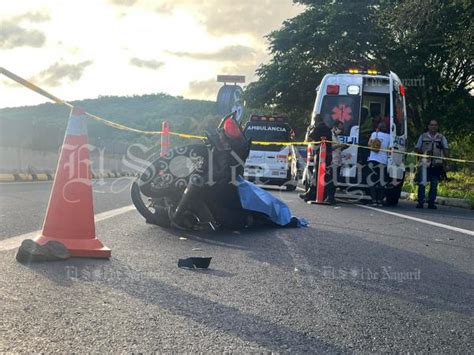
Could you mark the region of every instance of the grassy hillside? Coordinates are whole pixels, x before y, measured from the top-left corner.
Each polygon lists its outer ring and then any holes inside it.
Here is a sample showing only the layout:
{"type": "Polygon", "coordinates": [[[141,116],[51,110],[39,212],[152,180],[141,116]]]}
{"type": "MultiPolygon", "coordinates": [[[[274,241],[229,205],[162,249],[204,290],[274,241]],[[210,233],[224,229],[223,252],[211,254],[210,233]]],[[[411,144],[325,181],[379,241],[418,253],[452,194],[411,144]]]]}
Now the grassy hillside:
{"type": "MultiPolygon", "coordinates": [[[[146,130],[160,130],[163,119],[170,121],[173,132],[200,133],[208,126],[213,125],[218,119],[214,101],[190,100],[165,94],[154,94],[141,96],[125,97],[114,97],[109,96],[71,102],[75,105],[83,107],[86,111],[109,120],[123,124],[130,127],[146,130]]],[[[0,109],[0,146],[22,147],[40,150],[57,150],[62,142],[69,112],[69,107],[47,103],[42,105],[24,107],[0,109]]],[[[159,137],[142,135],[121,131],[90,120],[88,126],[90,143],[108,150],[112,149],[117,153],[124,150],[131,143],[138,143],[150,144],[158,141],[159,137]]]]}

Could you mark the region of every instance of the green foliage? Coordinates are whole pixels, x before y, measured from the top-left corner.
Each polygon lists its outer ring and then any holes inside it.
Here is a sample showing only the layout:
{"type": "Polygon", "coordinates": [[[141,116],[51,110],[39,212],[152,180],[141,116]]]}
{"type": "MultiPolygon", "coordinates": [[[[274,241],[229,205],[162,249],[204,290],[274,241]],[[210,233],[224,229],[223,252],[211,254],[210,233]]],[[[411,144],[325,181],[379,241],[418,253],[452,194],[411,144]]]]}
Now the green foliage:
{"type": "MultiPolygon", "coordinates": [[[[438,187],[438,196],[444,197],[461,198],[466,200],[470,202],[473,209],[474,207],[474,177],[473,173],[460,171],[461,172],[448,172],[448,180],[441,182],[438,187]]],[[[413,176],[408,176],[403,187],[403,191],[410,193],[417,193],[417,186],[413,182],[413,176]]]]}
{"type": "Polygon", "coordinates": [[[383,72],[394,71],[403,79],[416,80],[417,86],[407,86],[407,97],[410,134],[411,142],[424,130],[430,119],[437,119],[451,143],[457,142],[459,135],[468,135],[474,131],[474,101],[470,91],[474,84],[473,10],[472,2],[464,0],[294,0],[308,7],[303,13],[285,22],[281,28],[268,35],[272,60],[257,69],[259,80],[247,86],[245,93],[246,102],[253,107],[272,108],[290,113],[294,118],[293,124],[301,132],[308,123],[315,96],[315,89],[326,73],[345,71],[350,67],[366,68],[376,68],[383,72]]]}
{"type": "MultiPolygon", "coordinates": [[[[172,131],[179,132],[197,134],[201,133],[207,128],[212,126],[219,118],[215,111],[215,103],[210,101],[190,100],[159,93],[161,94],[126,97],[103,96],[98,98],[72,102],[74,105],[83,107],[86,111],[103,118],[134,128],[145,130],[161,130],[162,122],[166,120],[170,121],[172,131]]],[[[57,150],[62,142],[70,109],[64,106],[47,103],[36,106],[13,108],[5,108],[0,110],[0,142],[1,146],[21,147],[42,150],[57,150]]],[[[115,153],[124,152],[131,143],[140,143],[150,146],[159,142],[159,136],[148,136],[119,130],[89,119],[88,124],[89,140],[91,144],[115,153]]]]}

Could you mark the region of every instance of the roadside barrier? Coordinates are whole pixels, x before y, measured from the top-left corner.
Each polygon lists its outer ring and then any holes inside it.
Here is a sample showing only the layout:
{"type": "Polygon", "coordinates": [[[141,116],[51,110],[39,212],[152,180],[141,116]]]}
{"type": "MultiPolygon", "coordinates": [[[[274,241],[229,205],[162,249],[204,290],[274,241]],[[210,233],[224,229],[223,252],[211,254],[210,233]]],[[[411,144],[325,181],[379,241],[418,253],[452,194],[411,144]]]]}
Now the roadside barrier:
{"type": "Polygon", "coordinates": [[[22,181],[33,181],[34,179],[33,180],[33,176],[32,174],[24,173],[18,173],[17,175],[19,180],[22,181]]]}
{"type": "Polygon", "coordinates": [[[41,236],[34,239],[38,244],[43,245],[52,240],[59,242],[67,248],[71,256],[78,257],[109,258],[111,254],[111,250],[105,246],[96,238],[93,205],[91,175],[89,162],[89,151],[87,147],[88,142],[85,111],[75,106],[71,111],[52,189],[41,236]]]}
{"type": "MultiPolygon", "coordinates": [[[[43,182],[50,181],[54,180],[54,174],[48,173],[0,173],[0,183],[15,182],[43,182]]],[[[91,179],[116,178],[128,176],[132,176],[133,175],[129,172],[108,171],[110,172],[95,174],[91,172],[91,179]]]]}
{"type": "Polygon", "coordinates": [[[13,174],[2,174],[4,173],[0,174],[0,182],[14,182],[15,180],[15,175],[13,174]]]}
{"type": "Polygon", "coordinates": [[[49,176],[47,174],[43,173],[38,173],[40,174],[36,174],[36,180],[39,181],[47,181],[49,180],[49,176]]]}
{"type": "MultiPolygon", "coordinates": [[[[24,79],[2,67],[0,67],[0,73],[6,76],[20,84],[50,99],[56,103],[68,106],[72,109],[73,105],[70,103],[59,98],[30,82],[24,79]]],[[[86,112],[83,114],[92,119],[114,128],[125,131],[148,135],[162,135],[164,131],[148,131],[129,127],[86,112]]],[[[321,141],[315,142],[275,142],[253,141],[252,144],[267,145],[272,145],[289,146],[314,144],[315,145],[321,144],[321,141]]],[[[401,154],[415,156],[423,158],[432,158],[432,157],[424,154],[402,151],[404,152],[395,151],[392,149],[380,149],[380,151],[384,151],[393,154],[401,154]]],[[[204,139],[206,137],[195,135],[168,131],[167,134],[171,136],[175,136],[187,139],[204,139]]],[[[435,157],[439,159],[461,163],[474,164],[474,160],[470,160],[444,157],[435,157]]],[[[354,144],[342,143],[347,146],[353,146],[365,149],[371,149],[371,147],[354,144]]],[[[341,144],[340,142],[326,141],[328,143],[334,143],[341,144]]]]}

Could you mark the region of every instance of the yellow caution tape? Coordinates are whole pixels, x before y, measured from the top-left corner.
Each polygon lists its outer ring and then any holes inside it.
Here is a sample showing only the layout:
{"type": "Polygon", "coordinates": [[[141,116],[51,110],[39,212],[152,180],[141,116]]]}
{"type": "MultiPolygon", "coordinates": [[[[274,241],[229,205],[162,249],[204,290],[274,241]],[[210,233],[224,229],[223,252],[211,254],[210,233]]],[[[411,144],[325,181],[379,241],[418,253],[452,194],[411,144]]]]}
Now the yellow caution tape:
{"type": "Polygon", "coordinates": [[[252,144],[263,145],[279,145],[284,146],[299,145],[318,144],[320,144],[320,142],[278,142],[257,141],[256,141],[252,141],[252,144]]]}
{"type": "Polygon", "coordinates": [[[177,136],[182,138],[191,139],[206,139],[206,137],[202,136],[200,136],[188,134],[181,133],[169,132],[170,135],[177,136]]]}
{"type": "MultiPolygon", "coordinates": [[[[59,104],[62,104],[72,108],[72,104],[59,98],[30,82],[20,77],[4,68],[0,67],[0,73],[6,76],[20,84],[46,97],[59,104]]],[[[148,135],[160,135],[163,131],[147,131],[129,127],[86,112],[85,115],[108,126],[121,130],[148,135]]],[[[442,157],[437,157],[411,152],[405,152],[383,149],[378,150],[394,154],[399,154],[410,155],[425,158],[431,158],[464,163],[474,164],[474,161],[461,159],[442,157]]],[[[283,146],[300,145],[305,145],[312,144],[317,145],[321,143],[320,141],[314,142],[276,142],[256,141],[252,141],[252,144],[265,145],[279,145],[283,146]]],[[[205,139],[205,137],[201,136],[182,133],[169,132],[170,135],[176,136],[187,139],[205,139]]],[[[371,147],[354,144],[343,143],[339,142],[327,141],[326,142],[367,149],[371,149],[371,147]]]]}
{"type": "MultiPolygon", "coordinates": [[[[453,158],[433,156],[429,155],[412,152],[400,151],[393,149],[378,149],[378,151],[382,151],[393,154],[401,154],[414,156],[424,158],[432,159],[436,159],[450,161],[465,163],[474,164],[474,160],[469,160],[453,158]]],[[[367,149],[371,150],[372,148],[368,146],[359,145],[355,144],[348,143],[344,143],[332,141],[325,141],[328,143],[338,144],[348,146],[354,146],[360,148],[367,149]]]]}

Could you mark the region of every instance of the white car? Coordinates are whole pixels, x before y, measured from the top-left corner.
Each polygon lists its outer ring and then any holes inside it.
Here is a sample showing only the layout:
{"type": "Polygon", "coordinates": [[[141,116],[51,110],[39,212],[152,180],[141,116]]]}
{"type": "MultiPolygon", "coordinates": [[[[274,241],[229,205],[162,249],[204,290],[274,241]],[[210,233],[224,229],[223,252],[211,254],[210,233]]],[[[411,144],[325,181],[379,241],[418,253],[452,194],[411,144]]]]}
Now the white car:
{"type": "MultiPolygon", "coordinates": [[[[292,191],[296,189],[297,177],[297,171],[293,168],[294,164],[290,164],[293,157],[293,148],[289,145],[282,145],[272,144],[268,145],[252,144],[248,158],[245,162],[244,177],[248,180],[259,184],[263,184],[285,186],[288,191],[292,191]]],[[[252,115],[249,120],[244,129],[245,136],[255,142],[290,142],[290,138],[291,128],[287,122],[287,118],[282,116],[272,116],[252,115]]]]}

